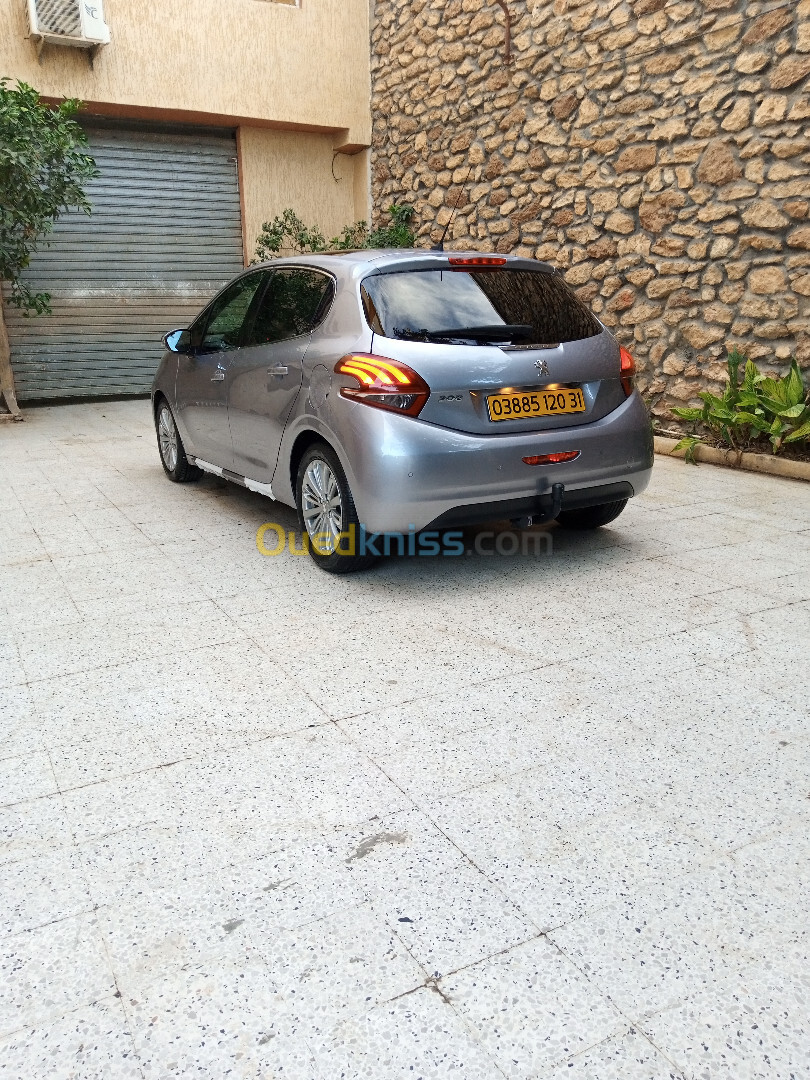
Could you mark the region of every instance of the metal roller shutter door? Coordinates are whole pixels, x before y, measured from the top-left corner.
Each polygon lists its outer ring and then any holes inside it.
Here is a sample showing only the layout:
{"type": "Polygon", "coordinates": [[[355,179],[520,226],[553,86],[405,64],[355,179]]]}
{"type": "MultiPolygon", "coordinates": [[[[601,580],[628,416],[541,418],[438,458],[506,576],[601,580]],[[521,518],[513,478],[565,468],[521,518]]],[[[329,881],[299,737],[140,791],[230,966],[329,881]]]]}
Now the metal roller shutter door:
{"type": "Polygon", "coordinates": [[[31,289],[51,293],[52,315],[24,318],[12,305],[5,306],[18,396],[21,400],[93,395],[139,394],[148,391],[162,352],[161,336],[173,327],[186,326],[205,303],[228,279],[244,268],[235,140],[232,134],[172,134],[99,128],[88,130],[88,141],[101,175],[87,187],[92,214],[68,213],[58,220],[48,246],[41,245],[25,275],[31,289]]]}

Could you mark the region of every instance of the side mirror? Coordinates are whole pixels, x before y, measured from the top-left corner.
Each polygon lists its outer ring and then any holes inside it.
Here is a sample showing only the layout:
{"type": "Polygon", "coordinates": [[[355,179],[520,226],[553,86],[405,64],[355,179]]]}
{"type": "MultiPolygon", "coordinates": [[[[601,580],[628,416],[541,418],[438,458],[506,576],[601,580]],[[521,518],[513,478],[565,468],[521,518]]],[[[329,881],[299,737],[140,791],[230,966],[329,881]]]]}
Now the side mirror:
{"type": "Polygon", "coordinates": [[[177,329],[166,334],[163,338],[163,343],[169,351],[180,354],[189,353],[192,349],[191,334],[188,329],[177,329]]]}

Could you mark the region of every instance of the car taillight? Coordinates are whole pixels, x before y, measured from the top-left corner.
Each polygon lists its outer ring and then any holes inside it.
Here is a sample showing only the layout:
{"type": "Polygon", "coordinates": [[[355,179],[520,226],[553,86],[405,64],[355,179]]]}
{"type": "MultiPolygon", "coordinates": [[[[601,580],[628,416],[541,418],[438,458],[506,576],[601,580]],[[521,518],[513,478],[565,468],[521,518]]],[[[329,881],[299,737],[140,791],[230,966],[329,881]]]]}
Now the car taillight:
{"type": "Polygon", "coordinates": [[[356,380],[357,386],[341,386],[340,393],[343,397],[369,405],[415,417],[419,414],[430,396],[430,388],[420,375],[406,365],[390,358],[368,353],[352,353],[341,358],[334,367],[336,373],[349,376],[356,380]]]}
{"type": "Polygon", "coordinates": [[[629,351],[622,346],[620,350],[621,374],[621,380],[624,391],[627,396],[631,394],[634,386],[635,370],[635,362],[629,351]]]}

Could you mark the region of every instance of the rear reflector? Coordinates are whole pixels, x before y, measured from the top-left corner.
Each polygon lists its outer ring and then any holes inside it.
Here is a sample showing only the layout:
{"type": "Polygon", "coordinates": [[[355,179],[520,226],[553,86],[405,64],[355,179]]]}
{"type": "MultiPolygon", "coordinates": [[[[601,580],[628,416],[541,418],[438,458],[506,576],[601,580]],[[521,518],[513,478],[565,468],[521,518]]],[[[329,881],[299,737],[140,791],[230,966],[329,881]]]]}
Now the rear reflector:
{"type": "Polygon", "coordinates": [[[475,267],[497,267],[506,265],[507,260],[505,258],[491,257],[466,257],[450,256],[448,261],[450,265],[462,268],[475,267]]]}
{"type": "Polygon", "coordinates": [[[581,451],[571,451],[542,455],[523,457],[523,462],[532,466],[552,464],[564,462],[572,460],[576,458],[580,455],[581,451]]]}

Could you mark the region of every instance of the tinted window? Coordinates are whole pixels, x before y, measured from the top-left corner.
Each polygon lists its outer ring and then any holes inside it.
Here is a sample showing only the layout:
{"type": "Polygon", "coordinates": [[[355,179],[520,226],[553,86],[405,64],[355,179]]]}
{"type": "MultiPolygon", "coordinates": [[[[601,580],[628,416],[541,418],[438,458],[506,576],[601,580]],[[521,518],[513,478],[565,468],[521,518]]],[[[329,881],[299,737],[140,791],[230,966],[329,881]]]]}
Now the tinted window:
{"type": "Polygon", "coordinates": [[[309,332],[325,314],[333,294],[332,278],[312,270],[288,268],[274,271],[262,298],[253,324],[246,337],[245,344],[256,345],[277,342],[309,332]]]}
{"type": "MultiPolygon", "coordinates": [[[[531,327],[531,342],[525,335],[520,337],[520,342],[545,345],[591,337],[602,332],[602,327],[585,305],[576,298],[560,276],[542,271],[500,269],[474,272],[447,270],[434,270],[386,273],[366,278],[363,283],[365,313],[371,327],[389,337],[419,338],[421,332],[429,339],[430,332],[507,324],[531,327]]],[[[451,340],[472,341],[460,333],[451,340]]]]}
{"type": "Polygon", "coordinates": [[[204,351],[224,350],[239,347],[241,341],[242,329],[252,301],[263,278],[262,273],[253,273],[239,279],[224,291],[214,302],[210,310],[200,348],[204,351]]]}

